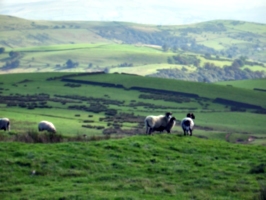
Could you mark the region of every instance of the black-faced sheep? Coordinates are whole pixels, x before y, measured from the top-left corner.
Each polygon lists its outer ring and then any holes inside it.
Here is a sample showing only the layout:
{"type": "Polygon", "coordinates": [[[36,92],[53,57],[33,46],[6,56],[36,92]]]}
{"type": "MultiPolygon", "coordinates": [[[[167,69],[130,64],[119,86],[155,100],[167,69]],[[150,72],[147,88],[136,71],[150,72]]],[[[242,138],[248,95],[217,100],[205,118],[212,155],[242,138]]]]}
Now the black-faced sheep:
{"type": "Polygon", "coordinates": [[[167,127],[163,127],[163,126],[153,129],[155,131],[163,132],[165,130],[168,132],[166,133],[171,133],[172,128],[176,125],[176,118],[175,117],[171,117],[169,121],[166,126],[167,127]]]}
{"type": "Polygon", "coordinates": [[[188,113],[186,118],[184,118],[181,122],[181,126],[184,132],[184,135],[190,134],[188,135],[192,136],[193,129],[194,127],[194,123],[193,119],[195,119],[195,115],[192,113],[188,113]]]}
{"type": "Polygon", "coordinates": [[[2,130],[6,131],[6,130],[10,131],[10,120],[7,118],[0,118],[0,130],[2,130]]]}
{"type": "Polygon", "coordinates": [[[171,114],[173,113],[168,112],[166,113],[164,114],[166,115],[152,116],[147,116],[144,121],[146,129],[146,133],[148,134],[152,134],[152,132],[159,128],[160,129],[165,129],[165,128],[167,125],[171,117],[171,114]]]}
{"type": "Polygon", "coordinates": [[[53,123],[46,121],[41,121],[38,125],[38,130],[41,131],[45,131],[45,130],[49,132],[56,133],[56,129],[54,125],[53,124],[53,123]]]}

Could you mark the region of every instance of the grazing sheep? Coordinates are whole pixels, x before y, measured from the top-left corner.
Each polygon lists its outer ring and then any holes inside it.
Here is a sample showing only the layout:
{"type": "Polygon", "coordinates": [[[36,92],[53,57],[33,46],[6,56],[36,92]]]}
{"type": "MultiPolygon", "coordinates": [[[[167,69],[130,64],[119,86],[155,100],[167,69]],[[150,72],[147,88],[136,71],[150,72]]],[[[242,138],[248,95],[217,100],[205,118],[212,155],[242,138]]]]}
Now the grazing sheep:
{"type": "Polygon", "coordinates": [[[159,128],[161,131],[161,129],[165,129],[165,128],[167,125],[171,117],[171,114],[173,113],[168,112],[166,113],[164,114],[166,115],[152,116],[147,116],[144,121],[146,129],[146,133],[148,134],[152,134],[152,132],[159,128]]]}
{"type": "Polygon", "coordinates": [[[0,118],[0,130],[2,130],[6,131],[6,130],[10,131],[10,120],[7,118],[0,118]]]}
{"type": "Polygon", "coordinates": [[[186,118],[184,118],[181,122],[181,126],[184,132],[184,135],[186,135],[190,133],[190,136],[192,136],[192,132],[194,127],[194,123],[193,119],[195,119],[195,117],[193,113],[188,113],[186,118]]]}
{"type": "Polygon", "coordinates": [[[176,122],[176,118],[175,117],[171,117],[169,121],[166,126],[166,127],[161,126],[157,128],[154,129],[154,131],[164,132],[162,131],[166,130],[168,132],[166,133],[171,133],[172,128],[175,126],[176,122]]]}
{"type": "Polygon", "coordinates": [[[53,124],[53,123],[46,121],[41,121],[38,126],[38,130],[41,131],[45,131],[45,130],[49,132],[56,133],[56,129],[54,125],[53,124]]]}

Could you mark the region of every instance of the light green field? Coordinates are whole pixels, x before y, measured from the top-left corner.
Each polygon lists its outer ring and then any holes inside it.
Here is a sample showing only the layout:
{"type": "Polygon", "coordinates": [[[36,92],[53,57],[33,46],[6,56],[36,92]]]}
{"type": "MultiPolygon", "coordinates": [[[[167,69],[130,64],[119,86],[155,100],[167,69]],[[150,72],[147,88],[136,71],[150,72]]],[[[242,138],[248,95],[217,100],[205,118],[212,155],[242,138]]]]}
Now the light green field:
{"type": "Polygon", "coordinates": [[[139,75],[144,76],[155,73],[160,69],[175,69],[173,68],[181,69],[182,65],[163,64],[147,64],[149,65],[144,65],[132,67],[122,67],[112,68],[110,71],[110,73],[116,73],[114,72],[121,73],[126,73],[139,75]]]}

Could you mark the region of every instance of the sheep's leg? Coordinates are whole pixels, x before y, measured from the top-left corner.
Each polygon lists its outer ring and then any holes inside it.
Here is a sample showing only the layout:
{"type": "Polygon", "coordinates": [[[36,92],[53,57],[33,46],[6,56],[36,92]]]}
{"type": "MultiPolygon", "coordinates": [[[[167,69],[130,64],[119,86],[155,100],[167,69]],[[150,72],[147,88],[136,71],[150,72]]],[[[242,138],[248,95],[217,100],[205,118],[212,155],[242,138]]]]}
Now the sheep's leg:
{"type": "Polygon", "coordinates": [[[147,124],[146,130],[146,134],[150,134],[151,130],[151,127],[148,125],[147,124]]]}
{"type": "Polygon", "coordinates": [[[190,136],[192,136],[192,129],[190,129],[190,136]]]}

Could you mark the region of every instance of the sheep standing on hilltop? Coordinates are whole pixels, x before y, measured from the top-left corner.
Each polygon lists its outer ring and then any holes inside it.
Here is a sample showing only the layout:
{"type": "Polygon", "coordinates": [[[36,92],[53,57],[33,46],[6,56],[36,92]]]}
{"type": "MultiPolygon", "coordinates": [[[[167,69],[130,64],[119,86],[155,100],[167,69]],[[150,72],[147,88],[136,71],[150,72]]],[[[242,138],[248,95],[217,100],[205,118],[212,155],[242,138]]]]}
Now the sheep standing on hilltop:
{"type": "Polygon", "coordinates": [[[146,129],[146,133],[149,134],[153,134],[151,133],[157,129],[164,130],[168,123],[171,117],[171,114],[173,113],[168,112],[166,113],[164,114],[166,115],[152,116],[147,116],[144,121],[146,129]]]}
{"type": "Polygon", "coordinates": [[[194,127],[194,123],[193,119],[195,119],[195,115],[192,113],[188,113],[186,118],[184,118],[181,122],[181,126],[184,132],[184,135],[190,134],[190,136],[192,136],[192,132],[194,127]]]}
{"type": "Polygon", "coordinates": [[[7,118],[0,118],[0,130],[2,130],[6,131],[6,130],[10,131],[10,120],[7,118]]]}
{"type": "Polygon", "coordinates": [[[167,127],[164,127],[162,126],[155,129],[153,130],[156,131],[163,132],[165,130],[168,132],[166,133],[171,133],[172,128],[176,125],[176,118],[175,117],[171,117],[169,121],[166,126],[167,127]]]}
{"type": "Polygon", "coordinates": [[[41,121],[38,126],[38,130],[41,131],[45,131],[45,130],[49,132],[56,133],[56,129],[54,125],[53,124],[53,123],[46,121],[41,121]]]}

